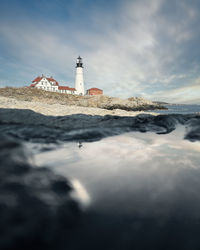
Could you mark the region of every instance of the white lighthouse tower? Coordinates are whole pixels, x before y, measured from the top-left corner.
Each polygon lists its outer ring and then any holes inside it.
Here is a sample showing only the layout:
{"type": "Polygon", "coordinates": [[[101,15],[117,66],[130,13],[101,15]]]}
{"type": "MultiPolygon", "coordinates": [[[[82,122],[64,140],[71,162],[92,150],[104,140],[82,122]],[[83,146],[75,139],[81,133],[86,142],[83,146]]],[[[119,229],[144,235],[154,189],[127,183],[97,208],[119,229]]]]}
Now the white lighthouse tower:
{"type": "Polygon", "coordinates": [[[82,58],[80,56],[77,58],[76,67],[76,78],[75,83],[76,93],[79,95],[84,95],[84,87],[83,72],[83,67],[82,58]]]}

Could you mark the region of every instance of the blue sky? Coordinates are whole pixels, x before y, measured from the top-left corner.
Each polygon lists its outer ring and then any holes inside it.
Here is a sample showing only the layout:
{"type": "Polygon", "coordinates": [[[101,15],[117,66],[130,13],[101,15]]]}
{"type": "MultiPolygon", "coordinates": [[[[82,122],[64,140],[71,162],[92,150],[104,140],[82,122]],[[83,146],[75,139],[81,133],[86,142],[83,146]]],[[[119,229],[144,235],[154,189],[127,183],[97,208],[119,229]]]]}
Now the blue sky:
{"type": "Polygon", "coordinates": [[[84,75],[86,88],[95,87],[102,88],[107,95],[125,98],[133,96],[141,96],[148,99],[182,103],[200,103],[200,0],[98,0],[31,0],[0,0],[0,87],[11,86],[17,87],[28,86],[35,77],[42,74],[54,77],[60,84],[74,87],[75,77],[75,62],[78,55],[82,56],[84,64],[84,75]]]}

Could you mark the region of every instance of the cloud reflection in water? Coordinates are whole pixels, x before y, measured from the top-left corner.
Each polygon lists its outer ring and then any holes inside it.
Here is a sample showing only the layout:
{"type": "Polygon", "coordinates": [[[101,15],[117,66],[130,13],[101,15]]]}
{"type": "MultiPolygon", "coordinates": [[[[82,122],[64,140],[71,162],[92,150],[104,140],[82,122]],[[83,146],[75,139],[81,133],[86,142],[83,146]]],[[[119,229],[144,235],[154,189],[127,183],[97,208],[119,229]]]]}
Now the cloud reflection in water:
{"type": "MultiPolygon", "coordinates": [[[[88,234],[96,230],[96,234],[93,235],[94,241],[89,243],[94,246],[97,239],[97,232],[101,232],[104,239],[105,235],[109,235],[110,245],[117,234],[115,249],[132,249],[135,245],[136,249],[176,249],[199,249],[200,243],[197,239],[197,235],[200,230],[200,157],[199,159],[200,146],[200,142],[191,142],[183,139],[185,133],[183,126],[171,133],[166,135],[157,135],[153,133],[129,133],[118,136],[107,138],[98,142],[88,143],[84,143],[83,147],[81,151],[73,143],[67,144],[53,153],[51,152],[46,152],[36,155],[36,162],[43,164],[49,162],[49,165],[59,172],[68,176],[79,180],[87,190],[91,198],[91,202],[88,211],[90,223],[90,227],[86,226],[88,234]],[[183,237],[182,241],[170,242],[170,241],[183,237]],[[141,238],[146,240],[140,242],[141,238]],[[166,244],[167,240],[171,243],[166,244]]],[[[105,247],[103,241],[100,247],[105,247]]]]}

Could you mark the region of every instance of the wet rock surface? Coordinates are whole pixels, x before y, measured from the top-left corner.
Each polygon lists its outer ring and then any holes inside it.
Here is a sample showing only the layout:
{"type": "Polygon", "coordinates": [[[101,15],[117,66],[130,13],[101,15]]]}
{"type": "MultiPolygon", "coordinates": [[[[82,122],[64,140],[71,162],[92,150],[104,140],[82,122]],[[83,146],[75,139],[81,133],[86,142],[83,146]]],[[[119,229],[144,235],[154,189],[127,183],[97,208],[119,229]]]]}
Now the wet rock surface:
{"type": "Polygon", "coordinates": [[[81,212],[78,203],[70,197],[72,190],[70,182],[64,177],[57,175],[47,168],[43,167],[37,168],[32,165],[30,156],[20,143],[12,138],[0,135],[0,140],[0,249],[62,249],[63,244],[66,248],[70,241],[71,234],[78,224],[81,212]]]}
{"type": "MultiPolygon", "coordinates": [[[[185,139],[197,142],[200,138],[200,116],[195,114],[189,115],[139,115],[135,117],[75,115],[65,116],[45,116],[30,110],[0,109],[0,238],[0,249],[59,249],[68,249],[73,250],[86,249],[125,250],[138,249],[166,249],[197,250],[200,246],[198,238],[200,226],[199,204],[199,171],[196,167],[192,168],[184,168],[178,172],[173,191],[168,184],[164,185],[162,176],[152,182],[144,178],[146,171],[141,176],[141,182],[137,182],[137,175],[141,170],[135,171],[133,177],[136,188],[130,191],[131,195],[121,194],[120,203],[115,206],[108,212],[103,212],[99,209],[89,209],[83,212],[78,203],[71,195],[73,189],[70,180],[55,173],[45,166],[37,168],[31,160],[31,156],[21,144],[25,141],[40,143],[79,141],[97,141],[103,138],[132,131],[147,132],[153,132],[157,134],[167,134],[176,130],[177,126],[182,125],[186,128],[185,139]],[[121,217],[121,213],[124,203],[128,198],[133,209],[130,215],[121,217]],[[150,186],[154,192],[150,193],[150,186]],[[189,188],[184,188],[186,183],[189,188]],[[160,192],[162,186],[164,191],[160,192]],[[164,199],[169,196],[169,200],[164,199]],[[195,201],[195,206],[191,206],[195,201]]],[[[109,198],[106,203],[99,201],[99,207],[109,206],[111,204],[109,198]]],[[[112,190],[107,189],[106,194],[110,193],[113,200],[117,198],[112,190]]],[[[171,178],[171,172],[166,163],[166,168],[171,178]]],[[[154,179],[159,171],[155,171],[152,175],[154,179]]],[[[120,196],[120,187],[116,184],[115,191],[116,187],[120,196]]],[[[109,181],[109,177],[103,175],[103,179],[109,181]]],[[[123,175],[119,177],[118,182],[123,178],[127,180],[123,175]]],[[[128,173],[126,178],[133,178],[128,173]]],[[[96,179],[99,183],[103,180],[96,179]]],[[[159,157],[159,161],[165,160],[159,157]]],[[[84,169],[83,172],[89,171],[84,169]]]]}
{"type": "Polygon", "coordinates": [[[10,135],[23,140],[29,140],[37,142],[75,141],[95,141],[108,136],[117,135],[126,132],[134,131],[162,133],[169,133],[174,130],[175,130],[177,125],[182,125],[187,128],[185,138],[191,140],[199,140],[200,136],[199,135],[200,115],[196,114],[183,115],[179,114],[163,115],[154,116],[146,114],[142,114],[135,117],[103,116],[98,116],[84,115],[80,114],[67,116],[46,116],[30,110],[8,109],[0,109],[0,132],[6,134],[10,135]]]}

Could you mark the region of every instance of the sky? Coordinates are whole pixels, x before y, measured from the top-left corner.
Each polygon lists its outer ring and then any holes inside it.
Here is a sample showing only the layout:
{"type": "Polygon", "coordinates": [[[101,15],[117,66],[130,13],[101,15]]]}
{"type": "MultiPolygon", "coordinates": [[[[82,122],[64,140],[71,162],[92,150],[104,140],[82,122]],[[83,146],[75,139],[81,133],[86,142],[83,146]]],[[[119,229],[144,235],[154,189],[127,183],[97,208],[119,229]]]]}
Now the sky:
{"type": "Polygon", "coordinates": [[[79,55],[83,58],[84,70],[85,89],[93,87],[103,89],[105,95],[126,98],[136,96],[156,101],[163,101],[175,103],[192,103],[200,104],[200,0],[194,0],[71,0],[0,0],[0,87],[10,86],[15,87],[29,86],[32,80],[39,75],[52,76],[62,85],[75,87],[75,67],[76,59],[79,55]]]}

